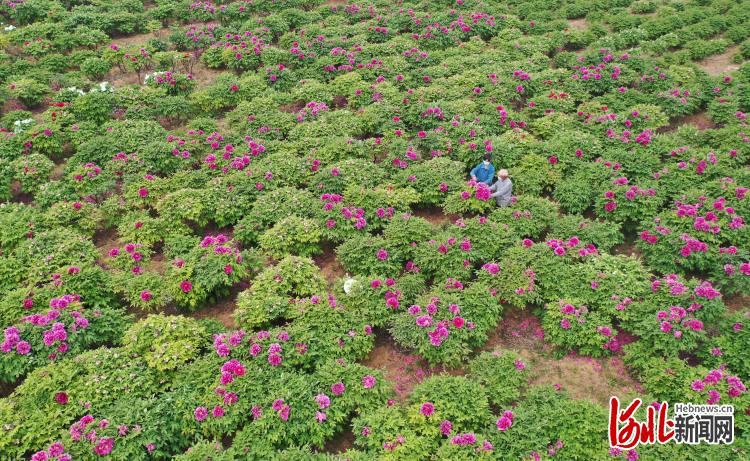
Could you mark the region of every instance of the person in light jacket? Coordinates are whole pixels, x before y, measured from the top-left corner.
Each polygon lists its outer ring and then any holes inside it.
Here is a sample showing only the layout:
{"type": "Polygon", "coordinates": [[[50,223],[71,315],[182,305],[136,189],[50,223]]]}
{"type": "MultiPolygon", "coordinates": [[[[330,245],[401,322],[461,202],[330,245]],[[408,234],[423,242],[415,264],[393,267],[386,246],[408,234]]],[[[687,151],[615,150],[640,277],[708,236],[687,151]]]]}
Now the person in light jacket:
{"type": "Polygon", "coordinates": [[[495,183],[490,186],[490,190],[493,192],[490,197],[495,198],[497,205],[503,207],[508,206],[511,202],[513,184],[509,177],[508,171],[504,169],[499,170],[497,175],[498,179],[495,183]]]}
{"type": "Polygon", "coordinates": [[[471,179],[475,181],[482,182],[491,186],[495,171],[494,167],[491,162],[491,157],[489,154],[485,154],[482,162],[472,169],[470,173],[471,179]]]}

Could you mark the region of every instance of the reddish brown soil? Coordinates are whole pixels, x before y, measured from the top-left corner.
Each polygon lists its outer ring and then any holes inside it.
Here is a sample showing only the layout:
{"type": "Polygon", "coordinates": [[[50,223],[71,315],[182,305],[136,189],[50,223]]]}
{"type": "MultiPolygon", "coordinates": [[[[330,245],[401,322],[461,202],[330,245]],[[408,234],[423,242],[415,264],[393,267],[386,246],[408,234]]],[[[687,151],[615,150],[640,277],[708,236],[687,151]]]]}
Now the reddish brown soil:
{"type": "Polygon", "coordinates": [[[574,30],[584,30],[589,28],[588,22],[587,22],[585,18],[580,18],[578,19],[572,19],[567,21],[570,23],[570,28],[574,30]]]}
{"type": "Polygon", "coordinates": [[[61,163],[56,164],[50,176],[50,179],[54,180],[58,180],[62,178],[63,177],[63,173],[66,166],[66,162],[62,161],[61,163]]]}
{"type": "Polygon", "coordinates": [[[441,208],[434,206],[415,210],[412,214],[425,219],[432,224],[437,226],[441,226],[445,224],[451,224],[461,217],[460,216],[451,214],[445,214],[441,208]]]}
{"type": "Polygon", "coordinates": [[[215,223],[211,223],[201,229],[196,226],[190,226],[198,235],[203,236],[216,236],[222,234],[231,240],[233,238],[234,226],[219,227],[215,223]]]}
{"type": "Polygon", "coordinates": [[[711,56],[710,56],[696,63],[700,67],[710,75],[715,76],[725,75],[730,73],[739,69],[739,64],[733,62],[732,58],[737,52],[737,46],[733,46],[726,49],[723,53],[711,56]]]}
{"type": "Polygon", "coordinates": [[[140,45],[141,46],[145,45],[151,38],[160,37],[165,37],[169,35],[170,31],[168,27],[167,27],[156,30],[156,31],[111,38],[111,43],[117,45],[121,48],[123,48],[140,45]]]}
{"type": "Polygon", "coordinates": [[[196,83],[197,88],[203,88],[212,84],[220,74],[228,72],[226,70],[216,69],[212,69],[208,68],[199,62],[194,65],[192,71],[193,79],[196,83]]]}
{"type": "Polygon", "coordinates": [[[236,293],[233,294],[221,300],[216,304],[210,307],[205,307],[186,315],[198,319],[213,319],[222,323],[227,329],[232,330],[236,329],[237,325],[234,319],[233,313],[236,307],[236,293]]]}
{"type": "Polygon", "coordinates": [[[334,454],[342,453],[354,447],[355,435],[348,429],[334,436],[331,440],[327,441],[325,445],[321,451],[325,453],[334,454]]]}
{"type": "Polygon", "coordinates": [[[520,354],[530,371],[530,384],[549,385],[565,390],[574,398],[588,400],[606,406],[610,396],[616,395],[622,398],[629,397],[643,391],[638,383],[629,376],[620,358],[616,357],[597,359],[571,354],[560,359],[551,356],[553,346],[543,342],[544,335],[539,318],[533,315],[529,309],[511,309],[506,315],[488,341],[486,345],[487,350],[511,349],[520,354]]]}
{"type": "Polygon", "coordinates": [[[617,245],[612,248],[612,254],[617,255],[635,256],[638,258],[642,258],[642,253],[636,245],[632,243],[623,243],[618,245],[617,245]]]}
{"type": "Polygon", "coordinates": [[[329,286],[333,286],[338,279],[345,276],[346,273],[336,257],[334,245],[329,242],[323,243],[323,253],[314,257],[315,264],[320,268],[321,274],[328,282],[329,286]]]}
{"type": "Polygon", "coordinates": [[[701,130],[712,129],[717,126],[707,115],[704,111],[699,113],[685,116],[677,118],[671,121],[670,125],[658,129],[657,133],[667,133],[675,131],[680,127],[684,125],[692,125],[701,130]]]}
{"type": "Polygon", "coordinates": [[[386,378],[394,382],[397,400],[402,401],[406,400],[414,387],[428,377],[434,374],[443,373],[454,375],[461,375],[466,373],[461,369],[447,369],[443,367],[430,367],[424,359],[417,355],[413,355],[399,347],[388,333],[380,330],[377,334],[374,348],[362,364],[372,368],[383,370],[386,378]]]}
{"type": "Polygon", "coordinates": [[[346,97],[342,96],[337,96],[333,98],[332,105],[333,108],[346,108],[348,105],[348,101],[346,97]]]}
{"type": "Polygon", "coordinates": [[[300,100],[301,101],[296,101],[291,103],[279,105],[279,111],[296,114],[304,107],[306,103],[300,100]]]}
{"type": "Polygon", "coordinates": [[[108,258],[108,254],[111,249],[119,246],[119,238],[115,227],[97,231],[94,236],[93,242],[100,254],[100,257],[97,262],[103,267],[107,268],[106,262],[108,258]]]}
{"type": "Polygon", "coordinates": [[[156,252],[151,258],[145,269],[150,272],[156,272],[160,274],[165,274],[167,267],[167,263],[162,252],[156,252]]]}
{"type": "Polygon", "coordinates": [[[496,328],[494,332],[490,333],[487,341],[485,344],[485,350],[493,350],[499,347],[506,349],[524,349],[535,350],[541,352],[545,350],[549,351],[551,348],[543,343],[544,333],[541,327],[540,319],[531,313],[531,308],[522,309],[514,308],[509,308],[505,313],[503,318],[496,328]]]}
{"type": "Polygon", "coordinates": [[[745,310],[750,309],[750,296],[738,294],[730,297],[725,298],[725,304],[731,312],[741,312],[745,310]]]}
{"type": "Polygon", "coordinates": [[[23,379],[18,379],[17,381],[10,383],[4,383],[0,382],[0,398],[4,398],[13,393],[13,392],[21,383],[23,379]]]}

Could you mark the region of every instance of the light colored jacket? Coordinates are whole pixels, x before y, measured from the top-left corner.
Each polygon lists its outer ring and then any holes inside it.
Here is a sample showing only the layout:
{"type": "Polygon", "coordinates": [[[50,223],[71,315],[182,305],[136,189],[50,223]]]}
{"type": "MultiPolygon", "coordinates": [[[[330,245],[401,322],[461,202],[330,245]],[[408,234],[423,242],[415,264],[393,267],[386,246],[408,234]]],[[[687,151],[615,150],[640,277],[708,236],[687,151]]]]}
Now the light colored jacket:
{"type": "Polygon", "coordinates": [[[498,205],[505,206],[509,204],[512,196],[513,184],[509,177],[504,180],[498,179],[495,183],[490,186],[490,190],[493,192],[490,197],[495,198],[498,205]]]}

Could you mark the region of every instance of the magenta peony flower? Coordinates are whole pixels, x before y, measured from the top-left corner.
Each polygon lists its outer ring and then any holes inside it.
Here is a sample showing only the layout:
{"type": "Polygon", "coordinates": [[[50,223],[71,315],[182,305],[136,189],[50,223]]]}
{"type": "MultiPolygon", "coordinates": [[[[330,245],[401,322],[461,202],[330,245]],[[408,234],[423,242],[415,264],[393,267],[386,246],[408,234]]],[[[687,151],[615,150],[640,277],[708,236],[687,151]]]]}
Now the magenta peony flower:
{"type": "Polygon", "coordinates": [[[108,438],[102,437],[98,442],[94,448],[95,453],[100,456],[105,456],[109,455],[112,451],[114,447],[114,438],[108,438]]]}
{"type": "Polygon", "coordinates": [[[191,282],[187,280],[183,280],[180,284],[180,287],[183,292],[184,293],[188,293],[192,291],[193,287],[193,286],[191,282]]]}
{"type": "Polygon", "coordinates": [[[30,353],[31,349],[30,344],[25,341],[21,341],[17,343],[16,348],[17,353],[21,355],[26,355],[30,353]]]}
{"type": "Polygon", "coordinates": [[[331,390],[334,395],[339,396],[343,394],[345,390],[345,386],[343,382],[340,382],[336,383],[331,386],[331,390]]]}
{"type": "Polygon", "coordinates": [[[289,405],[284,405],[284,406],[279,413],[279,416],[281,420],[287,422],[289,417],[291,409],[289,405]]]}
{"type": "Polygon", "coordinates": [[[271,353],[268,357],[268,363],[272,366],[279,366],[282,362],[282,358],[281,356],[277,354],[271,353]]]}
{"type": "Polygon", "coordinates": [[[66,405],[68,402],[68,395],[64,392],[57,392],[54,397],[56,403],[60,404],[61,405],[66,405]]]}
{"type": "Polygon", "coordinates": [[[200,406],[195,409],[194,414],[195,419],[199,422],[201,422],[206,419],[207,415],[208,417],[208,409],[202,406],[200,406]]]}
{"type": "Polygon", "coordinates": [[[435,408],[434,409],[434,404],[430,402],[425,402],[421,407],[420,411],[423,415],[427,417],[431,416],[434,412],[435,408]]]}
{"type": "Polygon", "coordinates": [[[224,408],[218,405],[214,407],[214,409],[212,411],[212,415],[214,418],[218,418],[224,416],[225,413],[224,408]]]}
{"type": "Polygon", "coordinates": [[[375,377],[371,375],[367,375],[362,378],[362,382],[363,386],[365,389],[369,389],[375,386],[377,381],[375,377]]]}
{"type": "Polygon", "coordinates": [[[324,409],[330,406],[330,399],[327,395],[323,394],[319,394],[316,396],[316,400],[320,408],[320,409],[324,409]]]}
{"type": "Polygon", "coordinates": [[[512,424],[512,420],[509,418],[505,416],[504,416],[497,420],[496,424],[497,428],[501,431],[505,431],[510,428],[512,424]]]}
{"type": "Polygon", "coordinates": [[[384,249],[382,248],[377,251],[376,255],[379,260],[386,260],[388,257],[388,252],[384,249]]]}
{"type": "Polygon", "coordinates": [[[440,424],[440,430],[442,434],[446,436],[450,434],[452,430],[452,423],[448,420],[443,420],[440,424]]]}

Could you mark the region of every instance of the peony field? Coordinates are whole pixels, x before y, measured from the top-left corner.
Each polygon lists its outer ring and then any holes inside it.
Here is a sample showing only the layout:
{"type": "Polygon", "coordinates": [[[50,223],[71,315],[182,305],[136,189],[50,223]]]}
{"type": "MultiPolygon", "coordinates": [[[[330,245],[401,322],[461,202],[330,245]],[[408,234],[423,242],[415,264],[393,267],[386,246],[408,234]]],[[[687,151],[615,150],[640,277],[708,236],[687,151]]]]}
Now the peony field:
{"type": "Polygon", "coordinates": [[[0,0],[0,461],[750,461],[750,0],[0,0]]]}

